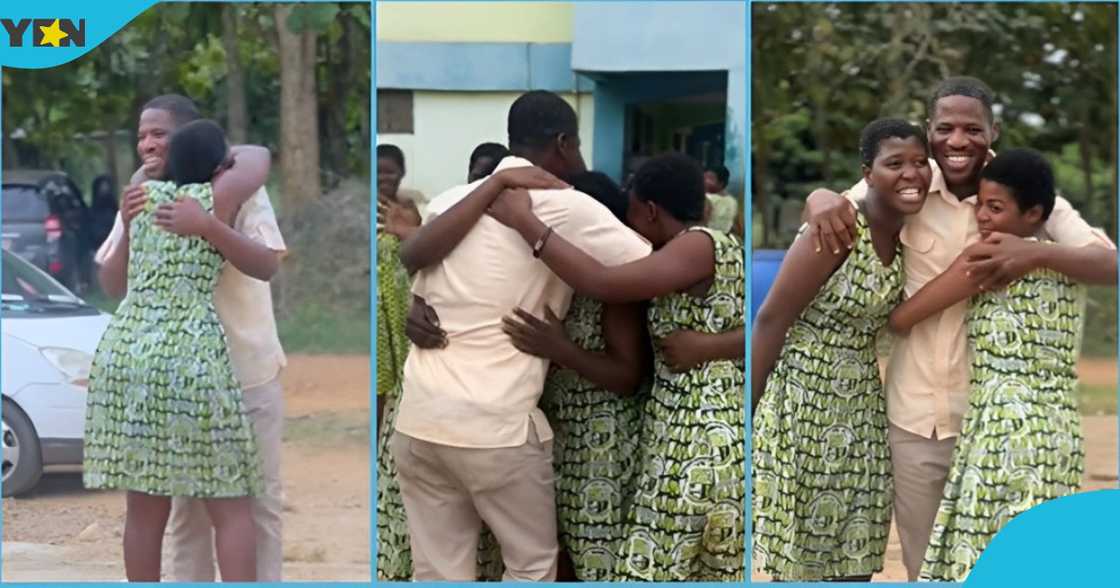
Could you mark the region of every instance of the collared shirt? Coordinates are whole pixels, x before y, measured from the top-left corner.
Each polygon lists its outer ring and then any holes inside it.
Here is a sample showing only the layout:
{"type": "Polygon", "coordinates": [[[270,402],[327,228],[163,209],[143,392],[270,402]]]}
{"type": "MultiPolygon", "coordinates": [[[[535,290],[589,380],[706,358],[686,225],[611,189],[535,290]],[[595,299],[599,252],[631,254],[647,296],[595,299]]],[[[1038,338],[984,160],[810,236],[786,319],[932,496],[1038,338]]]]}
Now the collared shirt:
{"type": "MultiPolygon", "coordinates": [[[[243,389],[247,390],[267,383],[276,377],[286,364],[286,359],[277,334],[269,283],[247,276],[227,261],[223,266],[215,288],[214,305],[226,335],[233,370],[243,389]]],[[[243,204],[235,220],[233,229],[281,254],[287,250],[266,190],[263,186],[243,204]]],[[[115,243],[123,237],[123,220],[118,212],[112,231],[95,255],[95,263],[102,263],[115,243]]]]}
{"type": "MultiPolygon", "coordinates": [[[[552,432],[538,406],[549,361],[518,351],[501,328],[503,318],[519,307],[540,318],[548,307],[561,318],[566,314],[574,291],[531,254],[531,248],[518,233],[485,215],[442,262],[416,273],[412,290],[435,308],[448,340],[447,348],[426,350],[411,346],[404,368],[403,394],[394,428],[407,436],[442,445],[473,448],[515,447],[527,443],[530,421],[534,424],[542,441],[552,439],[552,432]]],[[[614,217],[605,206],[577,190],[531,190],[533,213],[560,236],[607,266],[619,265],[645,257],[652,251],[644,240],[614,217]]],[[[468,195],[481,181],[453,188],[433,199],[428,205],[428,217],[440,214],[468,195]]],[[[506,157],[496,169],[532,165],[522,158],[506,157]]]]}
{"type": "MultiPolygon", "coordinates": [[[[959,435],[963,415],[968,406],[970,374],[965,322],[970,301],[964,300],[916,324],[907,336],[895,336],[886,374],[887,405],[889,422],[912,433],[928,438],[945,439],[959,435]]],[[[919,213],[908,218],[901,232],[906,297],[912,296],[928,282],[946,270],[965,248],[980,238],[974,210],[977,199],[975,195],[962,200],[949,191],[938,165],[931,158],[932,180],[926,202],[919,213]]],[[[1041,235],[1062,245],[1076,247],[1097,244],[1113,248],[1113,244],[1101,230],[1090,227],[1066,199],[1057,196],[1053,211],[1043,226],[1041,235]]],[[[866,197],[866,184],[862,180],[846,194],[849,199],[857,201],[866,197]]]]}

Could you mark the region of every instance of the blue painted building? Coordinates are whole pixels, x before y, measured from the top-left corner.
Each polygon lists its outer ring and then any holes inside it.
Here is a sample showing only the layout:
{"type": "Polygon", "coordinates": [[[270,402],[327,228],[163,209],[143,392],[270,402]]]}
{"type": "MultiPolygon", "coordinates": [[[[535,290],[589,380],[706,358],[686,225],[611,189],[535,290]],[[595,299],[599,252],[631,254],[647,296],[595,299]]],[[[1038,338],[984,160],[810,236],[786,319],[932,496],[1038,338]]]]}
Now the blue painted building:
{"type": "Polygon", "coordinates": [[[402,146],[410,167],[405,183],[431,195],[465,179],[468,152],[483,140],[505,143],[505,117],[510,103],[526,90],[545,89],[564,95],[578,111],[586,161],[620,181],[646,157],[670,150],[685,152],[708,165],[725,164],[731,171],[731,193],[742,194],[746,148],[745,3],[739,2],[579,2],[561,3],[378,3],[377,27],[378,141],[402,146]]]}

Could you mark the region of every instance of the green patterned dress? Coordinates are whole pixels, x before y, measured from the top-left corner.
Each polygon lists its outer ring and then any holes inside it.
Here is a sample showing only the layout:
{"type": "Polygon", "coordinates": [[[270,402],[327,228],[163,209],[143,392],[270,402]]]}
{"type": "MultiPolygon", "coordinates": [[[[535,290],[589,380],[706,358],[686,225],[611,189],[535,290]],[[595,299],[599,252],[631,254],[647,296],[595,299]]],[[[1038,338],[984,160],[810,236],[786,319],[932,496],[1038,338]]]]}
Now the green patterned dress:
{"type": "Polygon", "coordinates": [[[1076,396],[1076,368],[1082,317],[1082,289],[1064,276],[1050,270],[1039,270],[1011,284],[1005,291],[980,295],[973,301],[968,324],[971,353],[971,396],[920,576],[924,580],[962,582],[995,534],[1013,517],[1042,502],[1077,492],[1084,468],[1081,428],[1076,396]]]}
{"type": "MultiPolygon", "coordinates": [[[[554,429],[554,461],[556,473],[556,502],[560,544],[571,556],[577,578],[582,581],[608,581],[613,577],[620,540],[623,536],[627,502],[633,489],[632,480],[638,453],[642,405],[642,396],[637,394],[626,397],[602,389],[570,369],[557,369],[549,374],[540,404],[554,429]]],[[[565,328],[572,342],[587,351],[600,352],[606,348],[602,330],[602,304],[594,299],[576,296],[565,320],[565,328]]]]}
{"type": "Polygon", "coordinates": [[[389,448],[399,400],[400,380],[409,344],[404,332],[404,327],[411,297],[408,275],[398,259],[400,241],[393,235],[378,235],[377,248],[377,393],[387,401],[377,446],[378,474],[377,482],[378,490],[377,511],[378,555],[377,568],[379,580],[410,581],[412,576],[412,564],[407,521],[396,478],[395,464],[389,448]]]}
{"type": "Polygon", "coordinates": [[[223,329],[211,300],[224,261],[218,251],[202,237],[179,237],[154,225],[154,208],[182,196],[197,199],[208,212],[214,207],[210,184],[192,184],[178,187],[168,182],[145,183],[149,200],[144,210],[132,220],[127,294],[117,310],[99,344],[91,368],[84,441],[84,484],[90,489],[123,489],[161,496],[185,496],[203,498],[255,496],[261,489],[260,467],[252,427],[243,408],[241,386],[234,376],[223,329]]]}
{"type": "Polygon", "coordinates": [[[858,243],[790,328],[753,419],[752,448],[753,559],[756,569],[788,582],[869,575],[882,570],[891,517],[892,486],[886,405],[875,350],[876,336],[901,298],[904,277],[900,247],[889,267],[884,266],[875,251],[865,216],[858,213],[858,243]]]}
{"type": "MultiPolygon", "coordinates": [[[[616,580],[643,581],[742,581],[744,577],[744,517],[745,473],[744,364],[742,360],[709,362],[684,373],[672,374],[658,351],[655,357],[655,379],[650,399],[646,401],[642,425],[639,469],[616,569],[616,580]]],[[[705,228],[693,227],[711,236],[715,246],[715,276],[709,291],[700,299],[680,292],[653,300],[649,313],[650,334],[655,340],[681,329],[717,334],[744,326],[744,264],[742,243],[725,233],[705,228]]]]}

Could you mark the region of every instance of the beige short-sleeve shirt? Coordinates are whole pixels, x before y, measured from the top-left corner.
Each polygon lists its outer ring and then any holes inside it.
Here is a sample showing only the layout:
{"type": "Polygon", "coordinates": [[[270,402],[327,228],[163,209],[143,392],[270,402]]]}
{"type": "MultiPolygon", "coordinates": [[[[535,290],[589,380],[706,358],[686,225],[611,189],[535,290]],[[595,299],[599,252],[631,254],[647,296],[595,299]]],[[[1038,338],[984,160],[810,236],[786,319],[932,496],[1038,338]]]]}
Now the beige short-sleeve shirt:
{"type": "MultiPolygon", "coordinates": [[[[214,293],[214,304],[226,335],[233,370],[244,391],[265,384],[276,378],[287,362],[277,334],[269,283],[247,276],[227,261],[223,266],[214,293]]],[[[287,250],[266,190],[263,186],[243,204],[235,220],[234,229],[282,255],[287,250]]],[[[111,249],[123,236],[123,222],[118,212],[112,231],[95,255],[95,262],[101,264],[111,249]]]]}
{"type": "MultiPolygon", "coordinates": [[[[574,291],[531,254],[531,248],[518,233],[484,216],[440,264],[419,271],[414,278],[413,291],[435,308],[449,341],[447,348],[426,350],[411,346],[404,368],[403,393],[395,428],[403,434],[437,444],[473,448],[515,447],[528,440],[529,422],[533,422],[542,440],[553,437],[547,421],[538,406],[549,361],[518,351],[501,328],[501,319],[519,307],[539,317],[547,306],[562,318],[567,312],[574,291]]],[[[534,213],[556,233],[607,266],[620,265],[646,256],[652,251],[648,243],[612,215],[606,207],[582,193],[569,189],[531,191],[534,213]]],[[[443,212],[470,193],[476,184],[455,187],[431,200],[428,207],[429,218],[443,212]]],[[[525,159],[506,157],[496,169],[530,165],[525,159]]]]}
{"type": "MultiPolygon", "coordinates": [[[[887,407],[890,422],[914,434],[942,439],[958,436],[968,402],[970,375],[965,322],[970,301],[964,300],[916,324],[908,335],[895,338],[886,373],[887,407]]],[[[901,232],[906,297],[912,296],[928,282],[946,270],[965,248],[980,238],[974,210],[976,195],[960,200],[948,190],[938,165],[931,158],[932,180],[926,202],[919,213],[908,218],[901,232]]],[[[1104,232],[1089,225],[1065,198],[1058,196],[1052,213],[1042,228],[1043,236],[1063,245],[1076,247],[1094,244],[1115,248],[1104,232]]],[[[851,201],[858,201],[866,197],[866,183],[860,180],[846,195],[851,201]]]]}

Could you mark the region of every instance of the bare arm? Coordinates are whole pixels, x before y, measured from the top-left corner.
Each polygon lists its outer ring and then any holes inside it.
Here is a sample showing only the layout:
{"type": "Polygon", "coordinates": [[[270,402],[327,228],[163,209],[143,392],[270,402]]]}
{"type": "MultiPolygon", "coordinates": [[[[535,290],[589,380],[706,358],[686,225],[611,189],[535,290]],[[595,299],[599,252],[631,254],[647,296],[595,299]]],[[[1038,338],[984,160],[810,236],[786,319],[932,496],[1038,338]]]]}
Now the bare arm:
{"type": "Polygon", "coordinates": [[[214,194],[214,215],[205,214],[196,201],[185,199],[161,205],[155,213],[155,221],[157,225],[175,234],[200,236],[210,242],[232,265],[245,274],[263,281],[269,281],[279,268],[279,257],[277,252],[234,229],[231,225],[239,209],[265,182],[270,168],[271,156],[267,148],[255,146],[239,146],[230,150],[236,157],[234,166],[218,174],[212,182],[214,194]]]}
{"type": "MultiPolygon", "coordinates": [[[[578,293],[609,303],[637,302],[685,290],[713,276],[715,271],[714,244],[708,235],[698,231],[692,231],[674,239],[652,254],[627,264],[607,267],[554,232],[549,235],[542,248],[540,258],[559,277],[578,293]]],[[[491,213],[500,216],[499,220],[518,231],[528,244],[534,245],[549,228],[533,214],[529,206],[528,193],[507,192],[509,199],[503,195],[503,209],[491,213]]]]}
{"type": "Polygon", "coordinates": [[[122,193],[120,209],[121,229],[116,238],[111,234],[109,242],[102,247],[106,247],[104,255],[99,255],[97,260],[98,266],[97,276],[102,291],[112,298],[121,299],[127,294],[127,270],[129,258],[130,236],[130,221],[143,207],[146,197],[140,185],[146,178],[140,168],[132,176],[128,185],[122,193]]]}
{"type": "Polygon", "coordinates": [[[631,395],[639,387],[651,361],[645,328],[644,304],[608,305],[603,305],[602,324],[605,347],[604,352],[594,352],[582,348],[568,338],[562,322],[548,309],[544,321],[518,309],[514,311],[519,321],[508,317],[503,320],[503,328],[519,350],[538,356],[575,371],[583,378],[609,391],[622,395],[631,395]]]}
{"type": "Polygon", "coordinates": [[[816,253],[813,239],[808,235],[801,235],[792,245],[783,262],[773,285],[759,310],[753,325],[751,344],[751,366],[752,412],[762,397],[768,377],[783,348],[787,332],[801,313],[810,303],[834,271],[843,263],[850,251],[845,250],[838,254],[828,253],[821,255],[816,253]]]}
{"type": "Polygon", "coordinates": [[[968,278],[966,256],[962,253],[947,270],[926,284],[913,296],[899,304],[891,313],[889,319],[889,326],[892,331],[899,334],[905,334],[916,324],[957,303],[981,292],[977,284],[968,278]]]}
{"type": "Polygon", "coordinates": [[[824,248],[835,253],[852,247],[856,237],[856,220],[854,208],[849,201],[840,194],[824,188],[818,188],[809,195],[802,213],[802,220],[808,224],[810,233],[815,243],[815,248],[818,253],[824,248]]]}
{"type": "Polygon", "coordinates": [[[467,196],[453,206],[418,229],[413,235],[402,242],[400,257],[402,263],[410,274],[441,261],[451,252],[474,226],[504,189],[515,187],[529,189],[560,189],[568,186],[542,169],[534,167],[520,167],[503,170],[489,176],[467,196]]]}
{"type": "Polygon", "coordinates": [[[983,241],[970,246],[964,251],[969,260],[968,270],[986,291],[999,289],[1035,269],[1045,267],[1066,275],[1076,281],[1088,284],[1110,285],[1115,286],[1117,282],[1117,251],[1104,243],[1074,246],[1025,240],[1012,235],[994,233],[983,241]]]}
{"type": "Polygon", "coordinates": [[[745,352],[745,331],[743,327],[720,333],[704,333],[688,330],[675,331],[656,342],[668,367],[675,372],[684,372],[704,363],[714,361],[743,359],[745,352]]]}

